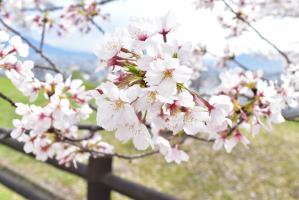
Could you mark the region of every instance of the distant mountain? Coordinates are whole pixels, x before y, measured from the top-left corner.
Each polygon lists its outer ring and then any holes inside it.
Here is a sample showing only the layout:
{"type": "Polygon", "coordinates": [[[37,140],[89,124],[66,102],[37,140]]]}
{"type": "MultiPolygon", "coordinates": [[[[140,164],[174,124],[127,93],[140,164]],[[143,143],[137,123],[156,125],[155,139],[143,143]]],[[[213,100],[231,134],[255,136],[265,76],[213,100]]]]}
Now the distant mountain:
{"type": "MultiPolygon", "coordinates": [[[[46,44],[44,46],[44,54],[48,56],[59,68],[66,72],[68,72],[78,70],[82,71],[86,74],[89,74],[93,80],[98,79],[100,75],[95,76],[94,71],[97,65],[97,58],[94,54],[85,52],[75,51],[59,48],[46,44]]],[[[48,63],[46,62],[37,54],[31,49],[30,51],[29,58],[38,64],[48,66],[48,63]]],[[[26,38],[34,45],[39,47],[39,41],[37,41],[29,37],[26,38]]],[[[39,75],[42,77],[45,71],[43,70],[37,70],[39,75]]]]}
{"type": "MultiPolygon", "coordinates": [[[[50,58],[54,60],[59,64],[57,65],[62,65],[62,67],[73,65],[77,65],[82,64],[84,65],[79,65],[83,68],[94,68],[96,65],[96,57],[94,54],[83,52],[74,51],[58,48],[45,44],[44,49],[44,53],[50,58]],[[89,65],[92,63],[94,66],[89,65]]],[[[40,56],[35,53],[35,52],[31,50],[30,54],[30,58],[32,58],[36,59],[40,56]]],[[[30,40],[34,45],[38,45],[39,43],[38,42],[34,40],[30,40]]]]}

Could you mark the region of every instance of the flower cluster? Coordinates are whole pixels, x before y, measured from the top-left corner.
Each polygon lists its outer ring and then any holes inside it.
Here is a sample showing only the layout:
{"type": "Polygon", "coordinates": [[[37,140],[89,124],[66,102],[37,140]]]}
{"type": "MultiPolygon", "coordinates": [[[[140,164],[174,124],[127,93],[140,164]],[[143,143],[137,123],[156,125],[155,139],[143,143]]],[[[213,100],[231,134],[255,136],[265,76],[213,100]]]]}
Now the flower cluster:
{"type": "Polygon", "coordinates": [[[78,30],[83,33],[88,33],[91,29],[91,23],[95,23],[93,21],[95,17],[100,17],[104,20],[107,20],[110,16],[106,14],[102,14],[101,10],[99,6],[95,0],[89,0],[87,1],[81,1],[80,3],[72,4],[66,7],[62,15],[61,13],[60,20],[60,27],[66,30],[76,26],[78,30]]]}
{"type": "Polygon", "coordinates": [[[74,30],[78,30],[83,33],[88,33],[91,29],[91,25],[93,24],[98,27],[99,27],[96,23],[94,18],[99,17],[104,20],[108,20],[109,16],[108,14],[102,14],[99,3],[94,0],[73,0],[65,2],[61,2],[58,6],[51,1],[47,0],[38,1],[34,0],[9,0],[4,2],[0,3],[0,15],[2,15],[4,20],[8,23],[12,22],[24,27],[29,28],[37,28],[38,31],[45,25],[48,29],[56,31],[58,35],[66,35],[74,30]]]}
{"type": "Polygon", "coordinates": [[[32,10],[44,10],[55,6],[51,1],[47,0],[41,0],[43,1],[37,0],[8,0],[6,1],[1,1],[0,4],[0,13],[3,17],[8,23],[15,23],[21,26],[28,26],[28,27],[32,25],[31,22],[33,22],[36,16],[37,16],[36,13],[32,12],[32,10]]]}
{"type": "MultiPolygon", "coordinates": [[[[38,79],[33,73],[34,65],[32,61],[19,59],[28,55],[28,47],[18,36],[10,37],[5,31],[0,31],[1,50],[0,55],[0,66],[4,71],[6,75],[23,95],[29,97],[32,104],[15,103],[16,112],[21,118],[13,120],[14,129],[10,136],[21,142],[25,143],[24,150],[28,153],[33,153],[39,159],[55,158],[62,164],[68,165],[73,161],[81,161],[92,155],[120,155],[113,153],[113,147],[107,143],[103,142],[101,136],[92,129],[88,133],[79,130],[81,121],[88,119],[92,111],[90,104],[94,99],[97,107],[97,128],[101,127],[113,133],[117,139],[124,143],[131,141],[137,150],[142,151],[150,149],[163,155],[166,161],[179,163],[187,161],[189,157],[182,145],[187,138],[214,142],[213,149],[217,150],[223,148],[229,153],[240,141],[246,148],[250,142],[245,135],[250,132],[253,136],[257,135],[262,127],[270,131],[273,123],[283,123],[282,110],[288,106],[294,107],[298,106],[299,95],[298,68],[294,66],[289,67],[279,81],[272,81],[264,79],[261,71],[253,72],[238,68],[226,69],[220,75],[220,85],[208,95],[203,95],[191,89],[192,80],[198,78],[204,68],[202,61],[203,56],[208,52],[206,48],[194,45],[189,42],[182,43],[172,38],[178,26],[173,15],[169,13],[164,16],[153,20],[145,18],[132,18],[127,27],[105,35],[99,43],[95,52],[99,59],[99,68],[103,68],[108,71],[107,81],[102,82],[96,89],[86,92],[83,81],[76,79],[66,78],[61,74],[46,74],[43,80],[38,79]]],[[[94,0],[68,6],[67,13],[61,19],[70,21],[84,32],[89,32],[89,24],[94,17],[99,15],[98,5],[94,0]]],[[[46,14],[41,18],[35,19],[39,26],[51,22],[46,14]]],[[[227,51],[223,58],[223,62],[234,60],[234,55],[227,51]]],[[[203,6],[212,8],[215,1],[204,1],[203,6]]],[[[34,6],[46,10],[47,6],[34,1],[34,6]]],[[[244,1],[239,1],[240,7],[246,6],[244,1]]]]}
{"type": "Polygon", "coordinates": [[[299,6],[299,2],[295,0],[291,0],[286,3],[285,1],[281,0],[253,0],[249,1],[245,0],[221,0],[217,1],[213,0],[195,0],[194,2],[197,9],[209,9],[215,11],[217,17],[219,22],[228,32],[228,37],[236,37],[242,35],[244,31],[248,31],[248,25],[244,21],[251,23],[264,18],[271,16],[276,17],[287,16],[294,17],[298,17],[299,13],[297,7],[299,6]]]}
{"type": "MultiPolygon", "coordinates": [[[[44,92],[46,99],[44,106],[30,105],[19,103],[16,104],[16,113],[21,116],[21,119],[15,119],[13,123],[16,129],[11,134],[12,137],[25,144],[24,148],[25,152],[35,154],[37,159],[45,160],[49,157],[53,159],[54,155],[61,163],[67,163],[73,160],[81,160],[82,158],[81,150],[87,146],[89,150],[93,150],[102,153],[111,153],[113,148],[113,147],[101,141],[101,136],[93,134],[90,137],[88,133],[83,133],[79,131],[77,126],[80,121],[87,119],[92,111],[88,104],[90,97],[89,93],[85,91],[82,80],[72,80],[69,78],[64,82],[62,75],[58,74],[54,76],[47,74],[45,78],[45,82],[40,82],[40,92],[44,92]],[[78,142],[79,147],[72,144],[68,144],[68,142],[78,142]]],[[[83,155],[87,156],[89,154],[83,151],[83,155]]]]}
{"type": "MultiPolygon", "coordinates": [[[[234,123],[242,122],[241,127],[250,132],[253,136],[257,135],[262,127],[269,131],[272,129],[272,123],[281,123],[285,121],[282,115],[282,110],[288,106],[297,106],[296,96],[297,98],[299,93],[295,94],[289,91],[294,87],[285,87],[286,82],[283,84],[263,79],[261,71],[254,72],[250,71],[246,71],[240,68],[234,68],[225,71],[220,74],[221,83],[217,88],[217,93],[227,95],[232,99],[234,106],[234,112],[231,118],[234,123]]],[[[221,138],[226,147],[227,151],[230,151],[237,143],[237,141],[241,141],[246,147],[249,142],[247,138],[242,134],[240,129],[237,128],[235,133],[230,140],[226,135],[221,138]]]]}
{"type": "Polygon", "coordinates": [[[68,164],[72,161],[81,160],[89,154],[83,151],[82,148],[92,149],[99,153],[112,153],[113,147],[101,141],[101,137],[98,135],[79,132],[77,126],[80,121],[87,119],[92,111],[88,103],[91,97],[84,87],[83,81],[69,78],[66,81],[61,74],[52,75],[47,73],[43,82],[34,77],[34,73],[31,71],[34,66],[33,61],[19,61],[17,56],[21,56],[26,57],[28,53],[28,46],[17,36],[10,38],[4,31],[0,31],[0,38],[2,43],[8,41],[7,45],[2,45],[0,65],[5,71],[5,73],[15,86],[26,96],[30,96],[30,101],[35,101],[39,95],[43,93],[45,100],[39,100],[41,105],[16,103],[16,112],[22,118],[13,120],[14,130],[11,134],[12,138],[25,143],[24,148],[25,152],[35,154],[37,159],[45,160],[49,157],[52,158],[56,157],[61,164],[68,164]],[[69,142],[78,142],[77,146],[67,143],[69,142]]]}
{"type": "Polygon", "coordinates": [[[210,139],[218,139],[223,132],[229,132],[232,127],[232,121],[228,117],[233,111],[233,104],[230,98],[224,95],[213,96],[206,100],[189,88],[193,71],[192,55],[193,51],[191,43],[180,44],[176,41],[169,41],[170,36],[177,26],[171,14],[169,14],[154,21],[147,19],[136,20],[134,18],[125,30],[119,30],[110,35],[106,35],[105,39],[99,43],[97,53],[101,64],[109,68],[108,81],[101,84],[94,93],[98,108],[97,117],[98,125],[110,131],[115,131],[116,138],[124,142],[132,140],[137,150],[144,150],[150,147],[159,150],[165,157],[168,162],[174,161],[178,163],[188,160],[188,155],[179,149],[183,138],[201,133],[207,133],[210,139]]]}
{"type": "Polygon", "coordinates": [[[0,33],[1,48],[0,57],[0,62],[1,68],[5,69],[5,74],[22,93],[26,96],[30,96],[30,100],[34,100],[36,97],[40,87],[40,84],[38,80],[34,78],[33,72],[31,71],[34,66],[33,61],[26,61],[22,62],[18,60],[17,56],[23,57],[27,57],[29,50],[27,44],[23,43],[20,37],[16,36],[10,38],[6,32],[1,30],[0,33]]]}

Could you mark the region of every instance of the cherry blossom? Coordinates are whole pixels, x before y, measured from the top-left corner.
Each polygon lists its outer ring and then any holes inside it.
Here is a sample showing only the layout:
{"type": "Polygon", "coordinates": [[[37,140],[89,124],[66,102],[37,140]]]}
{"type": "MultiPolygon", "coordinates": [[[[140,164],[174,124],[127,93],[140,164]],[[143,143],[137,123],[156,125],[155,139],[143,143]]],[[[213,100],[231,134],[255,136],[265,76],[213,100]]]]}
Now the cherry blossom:
{"type": "MultiPolygon", "coordinates": [[[[138,151],[160,153],[166,161],[180,164],[189,160],[188,149],[184,149],[184,141],[190,139],[213,142],[212,149],[217,150],[224,148],[229,154],[240,142],[247,150],[251,142],[248,135],[257,136],[262,128],[271,131],[273,124],[285,122],[282,112],[286,107],[298,107],[299,95],[298,66],[289,63],[279,80],[267,80],[261,71],[250,71],[236,67],[228,68],[227,61],[233,61],[238,64],[233,53],[227,50],[221,58],[223,67],[219,76],[220,84],[210,90],[199,85],[199,90],[192,89],[192,81],[198,78],[205,69],[204,56],[212,53],[203,45],[180,41],[176,38],[170,41],[170,37],[179,27],[173,14],[168,12],[166,15],[155,19],[141,18],[131,18],[128,26],[105,34],[98,43],[94,53],[98,56],[99,68],[106,70],[107,76],[97,87],[86,90],[84,81],[67,76],[54,67],[51,73],[45,73],[45,76],[36,76],[34,70],[36,66],[34,62],[26,59],[29,49],[19,36],[11,35],[0,29],[0,66],[6,76],[24,96],[31,101],[27,104],[10,102],[16,109],[17,118],[12,121],[14,129],[11,133],[11,137],[24,144],[24,151],[35,155],[37,159],[44,161],[50,158],[57,159],[59,163],[68,166],[84,161],[91,156],[118,156],[112,145],[106,143],[98,130],[103,127],[105,134],[111,135],[123,143],[132,142],[132,146],[138,151]],[[81,123],[91,116],[94,108],[96,115],[96,125],[83,132],[81,123]],[[209,90],[208,94],[201,93],[203,88],[209,90]]],[[[15,21],[14,16],[7,15],[14,9],[17,17],[24,16],[23,9],[38,8],[39,12],[19,19],[19,23],[26,25],[30,21],[35,23],[39,29],[56,29],[61,34],[70,30],[74,26],[84,33],[90,32],[90,25],[94,23],[95,16],[105,18],[95,0],[67,2],[59,15],[62,25],[54,21],[56,16],[39,11],[54,6],[50,1],[21,1],[14,5],[15,1],[11,0],[6,4],[1,4],[0,13],[5,16],[5,21],[15,21]]],[[[255,12],[264,8],[265,1],[260,1],[256,4],[243,1],[220,1],[206,0],[196,2],[197,7],[210,9],[212,12],[220,8],[231,14],[217,17],[222,26],[229,29],[229,36],[239,36],[250,28],[249,24],[259,18],[259,14],[248,15],[249,11],[255,12]]],[[[44,56],[42,48],[36,52],[44,56]]],[[[278,0],[275,5],[282,4],[278,0]]]]}

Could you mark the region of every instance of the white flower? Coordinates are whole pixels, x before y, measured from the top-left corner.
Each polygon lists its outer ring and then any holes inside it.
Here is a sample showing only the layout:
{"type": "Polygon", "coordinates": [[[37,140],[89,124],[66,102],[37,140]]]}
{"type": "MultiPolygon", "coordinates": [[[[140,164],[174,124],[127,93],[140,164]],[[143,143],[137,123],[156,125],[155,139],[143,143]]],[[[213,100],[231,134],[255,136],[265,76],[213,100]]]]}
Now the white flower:
{"type": "Polygon", "coordinates": [[[12,134],[10,134],[12,138],[16,139],[20,137],[25,133],[26,129],[24,124],[21,120],[15,119],[13,120],[13,124],[15,128],[11,133],[12,134]]]}
{"type": "Polygon", "coordinates": [[[229,151],[233,148],[230,147],[230,144],[226,136],[226,134],[216,134],[213,136],[209,138],[212,139],[212,138],[215,139],[213,146],[213,149],[217,151],[218,150],[220,150],[224,145],[224,149],[225,148],[227,152],[231,152],[229,151]]]}
{"type": "Polygon", "coordinates": [[[112,82],[102,83],[98,90],[101,93],[95,94],[97,102],[98,108],[97,121],[98,125],[108,130],[116,130],[116,138],[124,142],[126,142],[131,139],[133,139],[133,143],[135,147],[139,150],[147,149],[151,141],[150,135],[145,125],[140,123],[138,118],[135,113],[134,108],[129,103],[133,101],[138,97],[138,87],[132,87],[126,90],[119,90],[112,82]]]}
{"type": "Polygon", "coordinates": [[[27,57],[29,52],[29,48],[27,44],[23,43],[20,37],[18,36],[14,36],[9,40],[9,44],[13,47],[11,48],[14,48],[21,57],[27,57]]]}
{"type": "Polygon", "coordinates": [[[189,67],[179,65],[179,61],[176,59],[169,58],[165,60],[157,60],[152,62],[150,66],[150,70],[147,71],[145,80],[146,80],[149,86],[154,88],[157,90],[158,94],[166,98],[170,98],[177,93],[177,83],[187,84],[189,82],[192,72],[192,71],[189,67]]]}
{"type": "Polygon", "coordinates": [[[200,8],[208,9],[212,9],[214,8],[215,0],[197,0],[195,2],[197,10],[198,9],[202,9],[200,8]]]}
{"type": "Polygon", "coordinates": [[[99,59],[104,61],[108,63],[109,61],[119,53],[120,53],[121,49],[124,45],[124,41],[122,40],[124,37],[125,33],[126,32],[119,30],[111,34],[105,34],[105,36],[97,45],[95,52],[99,59]]]}
{"type": "Polygon", "coordinates": [[[48,130],[51,126],[52,120],[51,121],[49,110],[43,109],[42,107],[36,106],[30,106],[32,113],[24,118],[24,120],[27,120],[27,122],[31,127],[31,128],[35,134],[39,134],[44,132],[48,130]]]}
{"type": "Polygon", "coordinates": [[[62,74],[57,74],[53,76],[52,74],[47,73],[45,76],[45,80],[44,87],[45,87],[47,91],[49,91],[53,93],[58,91],[61,92],[61,88],[63,88],[64,84],[63,82],[63,78],[62,74]],[[60,90],[56,90],[59,89],[60,89],[60,90]],[[54,88],[54,92],[53,90],[54,88]]]}
{"type": "Polygon", "coordinates": [[[17,105],[15,112],[17,113],[15,114],[22,115],[20,116],[26,115],[31,113],[31,110],[29,106],[25,104],[20,103],[16,103],[16,107],[17,105]]]}
{"type": "Polygon", "coordinates": [[[209,114],[207,110],[201,107],[197,106],[187,111],[184,118],[184,131],[189,135],[194,135],[200,132],[206,132],[207,128],[206,122],[209,120],[209,114]]]}
{"type": "Polygon", "coordinates": [[[130,35],[133,40],[133,44],[131,45],[135,48],[143,50],[147,45],[149,40],[155,33],[154,28],[154,24],[151,20],[144,18],[131,18],[128,27],[128,31],[130,35]]]}
{"type": "Polygon", "coordinates": [[[182,162],[186,162],[190,159],[189,158],[188,154],[183,151],[176,148],[171,148],[167,153],[165,156],[166,161],[169,162],[173,162],[173,161],[177,163],[178,164],[180,164],[182,162]]]}
{"type": "Polygon", "coordinates": [[[184,118],[185,114],[183,112],[180,112],[176,113],[168,117],[168,119],[166,121],[166,125],[167,129],[172,131],[174,135],[178,133],[182,130],[183,130],[184,124],[184,118]]]}
{"type": "Polygon", "coordinates": [[[209,125],[212,129],[214,128],[219,131],[221,131],[217,128],[222,127],[226,128],[228,124],[229,125],[231,124],[231,120],[228,118],[231,113],[233,110],[233,105],[229,97],[224,95],[220,95],[216,96],[212,96],[209,100],[209,102],[212,107],[211,109],[210,107],[210,118],[209,125]]]}
{"type": "Polygon", "coordinates": [[[175,15],[172,13],[168,12],[165,16],[160,17],[157,21],[157,32],[161,34],[165,39],[166,37],[166,35],[171,32],[174,31],[178,24],[177,23],[175,15]]]}
{"type": "Polygon", "coordinates": [[[176,100],[180,106],[182,106],[188,108],[193,108],[195,105],[194,99],[192,95],[187,91],[185,90],[181,92],[177,95],[177,100],[176,100]]]}
{"type": "Polygon", "coordinates": [[[136,115],[133,108],[129,103],[133,101],[126,96],[126,91],[117,89],[117,86],[110,82],[102,83],[98,90],[104,94],[100,94],[98,91],[95,95],[96,101],[98,107],[97,118],[97,124],[102,127],[108,130],[115,130],[120,124],[125,123],[135,117],[136,115]]]}
{"type": "Polygon", "coordinates": [[[165,43],[161,44],[162,48],[162,51],[165,56],[167,55],[167,57],[177,57],[182,65],[189,65],[191,61],[192,53],[192,43],[190,42],[185,43],[181,45],[179,44],[177,40],[175,40],[170,43],[165,43]]]}
{"type": "Polygon", "coordinates": [[[251,131],[251,135],[252,133],[253,137],[257,136],[259,133],[261,128],[261,124],[257,118],[255,117],[253,117],[252,120],[251,131]]]}
{"type": "Polygon", "coordinates": [[[228,140],[226,148],[227,152],[230,153],[235,146],[236,146],[239,141],[247,148],[250,143],[250,141],[243,135],[242,135],[238,130],[235,135],[230,139],[228,140]]]}
{"type": "Polygon", "coordinates": [[[155,90],[146,88],[140,88],[139,93],[139,95],[135,102],[132,104],[136,112],[147,112],[146,121],[150,123],[152,118],[155,114],[159,113],[161,109],[162,103],[166,101],[165,98],[161,97],[155,90]]]}
{"type": "Polygon", "coordinates": [[[172,148],[169,142],[169,141],[162,137],[159,136],[154,139],[155,148],[156,147],[162,155],[164,155],[166,161],[169,162],[175,162],[178,164],[182,163],[180,162],[185,162],[189,160],[189,156],[184,151],[180,150],[177,148],[172,148]]]}
{"type": "Polygon", "coordinates": [[[9,36],[5,31],[1,30],[0,33],[0,43],[1,43],[5,42],[9,40],[9,36]]]}
{"type": "Polygon", "coordinates": [[[124,124],[120,124],[120,126],[118,127],[115,135],[117,139],[118,139],[121,141],[126,142],[131,139],[133,139],[133,143],[137,150],[144,150],[148,148],[151,143],[151,138],[149,133],[148,130],[144,124],[139,123],[137,117],[135,120],[128,122],[124,124]]]}

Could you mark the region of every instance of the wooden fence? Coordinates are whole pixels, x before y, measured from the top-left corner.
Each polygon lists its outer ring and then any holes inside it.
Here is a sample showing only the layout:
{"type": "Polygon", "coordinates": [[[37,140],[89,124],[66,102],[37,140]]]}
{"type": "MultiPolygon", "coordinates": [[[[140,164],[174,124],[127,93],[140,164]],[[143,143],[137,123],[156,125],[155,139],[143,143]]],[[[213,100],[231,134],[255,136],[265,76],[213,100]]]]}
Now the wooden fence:
{"type": "MultiPolygon", "coordinates": [[[[78,163],[77,169],[73,166],[67,167],[58,164],[56,160],[52,159],[48,159],[46,162],[50,165],[67,172],[78,176],[86,180],[87,184],[87,200],[110,200],[112,190],[131,198],[141,200],[177,200],[178,198],[150,189],[142,185],[137,184],[119,177],[113,174],[112,165],[113,158],[109,157],[102,157],[94,158],[90,157],[88,165],[78,163]]],[[[54,194],[36,184],[31,182],[20,175],[5,168],[0,168],[0,182],[24,197],[31,200],[63,200],[64,198],[60,197],[56,194],[54,194]]],[[[17,151],[24,153],[22,144],[10,138],[1,139],[1,143],[17,151]]],[[[0,134],[9,134],[9,130],[0,129],[0,134]]],[[[27,155],[34,156],[31,154],[25,154],[27,155]]]]}

